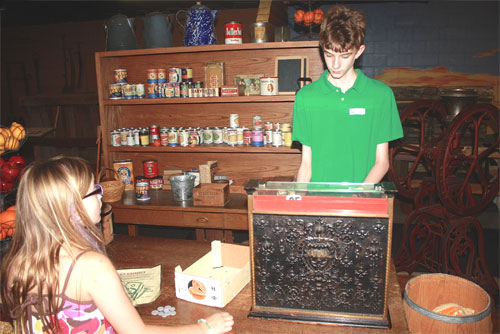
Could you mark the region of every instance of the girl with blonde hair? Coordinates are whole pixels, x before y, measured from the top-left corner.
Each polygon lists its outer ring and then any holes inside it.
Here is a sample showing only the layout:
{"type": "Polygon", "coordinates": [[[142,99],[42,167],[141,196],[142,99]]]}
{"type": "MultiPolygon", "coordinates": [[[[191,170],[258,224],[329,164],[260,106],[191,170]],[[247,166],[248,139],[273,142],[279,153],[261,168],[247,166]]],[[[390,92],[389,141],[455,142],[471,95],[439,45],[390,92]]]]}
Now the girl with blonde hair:
{"type": "Polygon", "coordinates": [[[160,333],[225,333],[231,330],[234,320],[229,313],[217,313],[196,324],[177,327],[155,326],[145,325],[124,291],[117,272],[106,254],[102,234],[96,225],[100,221],[102,188],[95,180],[89,165],[84,159],[69,157],[57,157],[45,162],[30,164],[22,177],[18,190],[16,208],[16,229],[9,252],[3,260],[1,273],[3,312],[13,319],[15,333],[126,333],[137,334],[160,333]]]}

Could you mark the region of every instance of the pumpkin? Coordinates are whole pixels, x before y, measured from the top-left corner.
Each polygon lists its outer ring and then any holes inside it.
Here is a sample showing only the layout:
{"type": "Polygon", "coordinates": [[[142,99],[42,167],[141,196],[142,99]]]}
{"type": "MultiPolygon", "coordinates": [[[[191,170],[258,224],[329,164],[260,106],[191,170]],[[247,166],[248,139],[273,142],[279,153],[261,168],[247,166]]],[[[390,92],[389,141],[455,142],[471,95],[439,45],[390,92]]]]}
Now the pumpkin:
{"type": "Polygon", "coordinates": [[[12,136],[10,136],[7,140],[5,144],[5,149],[8,150],[17,150],[19,147],[19,140],[12,136]]]}
{"type": "Polygon", "coordinates": [[[14,210],[9,210],[10,208],[9,209],[1,213],[0,216],[1,233],[2,237],[13,236],[15,229],[15,225],[16,211],[14,210]]]}
{"type": "Polygon", "coordinates": [[[323,21],[324,11],[319,8],[318,8],[314,10],[314,17],[313,21],[315,24],[319,24],[323,21]]]}
{"type": "Polygon", "coordinates": [[[24,127],[20,124],[16,122],[14,122],[11,124],[10,131],[13,137],[20,141],[26,137],[26,131],[24,127]]]}
{"type": "Polygon", "coordinates": [[[305,14],[304,10],[298,9],[300,10],[297,10],[294,16],[295,22],[300,23],[304,20],[304,14],[305,14]]]}
{"type": "Polygon", "coordinates": [[[314,19],[314,13],[311,11],[309,11],[304,14],[304,24],[307,26],[311,25],[314,19]]]}

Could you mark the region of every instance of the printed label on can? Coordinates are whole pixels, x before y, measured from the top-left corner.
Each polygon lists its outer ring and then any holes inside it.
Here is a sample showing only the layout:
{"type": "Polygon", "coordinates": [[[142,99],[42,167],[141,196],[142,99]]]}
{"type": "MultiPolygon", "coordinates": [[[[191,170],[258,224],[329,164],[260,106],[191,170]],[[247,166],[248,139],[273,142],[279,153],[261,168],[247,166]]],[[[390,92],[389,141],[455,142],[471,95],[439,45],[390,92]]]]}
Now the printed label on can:
{"type": "Polygon", "coordinates": [[[233,21],[230,22],[225,24],[225,44],[242,44],[242,27],[241,23],[233,21]]]}
{"type": "Polygon", "coordinates": [[[127,70],[125,69],[116,69],[115,71],[114,69],[114,74],[115,82],[118,83],[127,83],[128,81],[127,74],[127,70]]]}
{"type": "Polygon", "coordinates": [[[135,187],[136,191],[136,199],[139,200],[148,200],[151,198],[150,195],[150,187],[149,182],[138,182],[135,187]]]}
{"type": "Polygon", "coordinates": [[[239,126],[239,114],[230,114],[230,122],[229,126],[232,128],[238,128],[239,126]]]}
{"type": "Polygon", "coordinates": [[[260,80],[260,94],[264,96],[269,96],[278,95],[279,90],[278,89],[278,77],[261,77],[260,80]]]}
{"type": "Polygon", "coordinates": [[[150,188],[153,189],[162,189],[163,185],[163,178],[160,174],[160,176],[154,177],[150,179],[149,180],[150,188]]]}
{"type": "Polygon", "coordinates": [[[148,178],[150,178],[158,176],[158,164],[157,160],[149,160],[147,161],[143,161],[143,168],[144,176],[148,178]]]}

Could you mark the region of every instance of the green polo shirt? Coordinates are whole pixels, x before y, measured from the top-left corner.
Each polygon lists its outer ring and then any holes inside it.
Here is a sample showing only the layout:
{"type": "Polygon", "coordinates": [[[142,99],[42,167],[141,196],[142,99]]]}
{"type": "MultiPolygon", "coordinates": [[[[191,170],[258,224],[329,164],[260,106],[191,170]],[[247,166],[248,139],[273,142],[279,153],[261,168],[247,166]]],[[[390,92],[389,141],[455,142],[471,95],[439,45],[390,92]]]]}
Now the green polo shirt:
{"type": "Polygon", "coordinates": [[[401,138],[403,133],[398,111],[392,90],[384,83],[367,77],[360,70],[356,70],[357,77],[353,86],[344,93],[327,80],[328,69],[324,71],[321,77],[316,81],[302,88],[297,94],[294,105],[293,116],[293,132],[292,139],[310,147],[312,151],[312,173],[311,182],[363,182],[365,178],[375,163],[376,149],[378,144],[401,138]]]}

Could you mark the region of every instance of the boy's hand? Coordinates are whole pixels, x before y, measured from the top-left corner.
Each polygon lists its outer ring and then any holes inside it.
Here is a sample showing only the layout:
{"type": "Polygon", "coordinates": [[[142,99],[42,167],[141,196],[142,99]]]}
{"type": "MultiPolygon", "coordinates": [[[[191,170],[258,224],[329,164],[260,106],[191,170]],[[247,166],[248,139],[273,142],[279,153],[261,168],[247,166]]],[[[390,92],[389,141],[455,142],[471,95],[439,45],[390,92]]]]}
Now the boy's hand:
{"type": "MultiPolygon", "coordinates": [[[[232,315],[226,312],[217,313],[209,316],[206,320],[212,330],[212,334],[219,334],[226,333],[232,330],[232,327],[234,323],[232,315]]],[[[200,323],[199,325],[203,326],[205,333],[209,333],[208,327],[206,324],[200,323]]]]}

